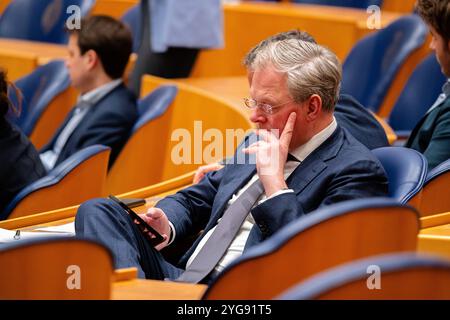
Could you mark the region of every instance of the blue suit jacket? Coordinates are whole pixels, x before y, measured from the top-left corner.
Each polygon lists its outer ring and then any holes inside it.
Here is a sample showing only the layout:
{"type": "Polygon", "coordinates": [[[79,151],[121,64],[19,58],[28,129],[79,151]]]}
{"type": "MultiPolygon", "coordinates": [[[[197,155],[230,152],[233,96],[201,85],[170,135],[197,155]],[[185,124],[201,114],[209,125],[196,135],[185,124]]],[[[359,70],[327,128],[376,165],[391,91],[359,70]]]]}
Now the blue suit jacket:
{"type": "Polygon", "coordinates": [[[385,147],[389,145],[384,129],[368,109],[361,105],[356,99],[349,95],[345,94],[341,94],[335,108],[335,116],[337,121],[341,126],[341,127],[346,129],[358,140],[370,150],[381,147],[385,147]]]}
{"type": "MultiPolygon", "coordinates": [[[[366,197],[386,196],[388,187],[386,175],[381,165],[371,152],[346,131],[338,126],[333,135],[303,161],[290,176],[286,183],[295,193],[286,193],[270,199],[255,207],[251,211],[256,223],[251,231],[244,250],[266,239],[288,223],[322,206],[342,201],[366,197]]],[[[228,164],[221,170],[210,173],[198,184],[183,190],[158,202],[157,206],[163,210],[174,225],[176,232],[175,243],[204,230],[203,236],[214,226],[222,215],[227,203],[232,196],[249,181],[256,172],[255,164],[228,164]]],[[[188,259],[201,239],[200,236],[193,245],[181,259],[178,266],[184,268],[188,259]]]]}
{"type": "MultiPolygon", "coordinates": [[[[111,166],[129,137],[132,128],[138,117],[136,101],[134,94],[121,84],[104,97],[93,106],[90,109],[68,139],[57,160],[55,166],[62,162],[76,152],[82,149],[95,144],[99,144],[111,147],[111,152],[109,166],[111,166]]],[[[40,152],[44,152],[53,148],[57,138],[72,116],[74,110],[72,110],[51,140],[40,152]]]]}

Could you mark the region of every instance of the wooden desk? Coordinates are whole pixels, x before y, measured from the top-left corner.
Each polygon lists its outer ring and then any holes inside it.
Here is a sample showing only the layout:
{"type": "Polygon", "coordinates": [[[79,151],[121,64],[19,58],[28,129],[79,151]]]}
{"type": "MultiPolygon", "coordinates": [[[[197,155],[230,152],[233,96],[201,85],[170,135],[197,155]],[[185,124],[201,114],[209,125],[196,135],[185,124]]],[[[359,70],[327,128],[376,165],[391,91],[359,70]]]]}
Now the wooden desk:
{"type": "Polygon", "coordinates": [[[443,225],[450,224],[450,212],[446,212],[444,213],[426,216],[421,218],[421,228],[424,229],[441,226],[443,225]]]}
{"type": "Polygon", "coordinates": [[[443,225],[434,227],[421,230],[419,235],[418,244],[418,251],[423,252],[432,253],[445,256],[445,257],[450,258],[450,224],[443,225]]]}
{"type": "Polygon", "coordinates": [[[99,15],[101,14],[111,16],[119,20],[125,13],[129,9],[139,3],[139,0],[97,0],[92,10],[91,15],[99,15]]]}
{"type": "MultiPolygon", "coordinates": [[[[328,47],[335,52],[342,61],[353,46],[361,37],[374,31],[367,28],[366,21],[370,15],[364,10],[349,8],[282,3],[237,3],[235,4],[224,4],[224,35],[225,45],[224,49],[205,50],[200,53],[192,73],[192,77],[218,77],[238,75],[244,75],[245,71],[241,62],[247,52],[260,41],[273,34],[297,28],[311,33],[319,43],[328,47]]],[[[401,16],[399,13],[395,13],[383,11],[381,18],[381,26],[384,27],[401,16]]]]}
{"type": "Polygon", "coordinates": [[[207,287],[208,286],[200,284],[178,283],[165,281],[149,280],[136,279],[132,280],[113,283],[111,299],[114,300],[197,300],[201,298],[207,287]]]}

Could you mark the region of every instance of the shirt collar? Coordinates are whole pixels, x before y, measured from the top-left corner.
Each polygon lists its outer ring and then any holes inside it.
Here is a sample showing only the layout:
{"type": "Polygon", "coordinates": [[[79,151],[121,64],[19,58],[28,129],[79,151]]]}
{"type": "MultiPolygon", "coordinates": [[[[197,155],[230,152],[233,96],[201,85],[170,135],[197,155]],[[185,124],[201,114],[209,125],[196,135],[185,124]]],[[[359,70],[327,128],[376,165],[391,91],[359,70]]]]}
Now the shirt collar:
{"type": "Polygon", "coordinates": [[[291,154],[295,157],[301,162],[305,160],[309,154],[310,154],[316,149],[324,142],[333,134],[337,127],[337,123],[335,118],[333,115],[333,121],[324,129],[315,135],[307,142],[301,146],[292,151],[291,154]]]}
{"type": "Polygon", "coordinates": [[[446,97],[449,97],[450,95],[450,78],[448,78],[446,83],[443,85],[442,90],[446,97]]]}
{"type": "Polygon", "coordinates": [[[122,83],[122,79],[117,79],[109,82],[86,93],[80,96],[78,100],[86,103],[89,105],[93,105],[95,104],[106,95],[122,83]]]}

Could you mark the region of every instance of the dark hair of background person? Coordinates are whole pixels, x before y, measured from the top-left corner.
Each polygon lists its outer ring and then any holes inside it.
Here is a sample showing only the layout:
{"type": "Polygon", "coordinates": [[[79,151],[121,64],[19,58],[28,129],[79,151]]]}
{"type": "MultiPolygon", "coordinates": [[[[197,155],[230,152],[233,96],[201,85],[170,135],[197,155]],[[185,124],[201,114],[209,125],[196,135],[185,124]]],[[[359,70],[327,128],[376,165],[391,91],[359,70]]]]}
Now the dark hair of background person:
{"type": "Polygon", "coordinates": [[[128,62],[132,49],[132,36],[128,27],[121,22],[111,17],[102,15],[96,15],[81,19],[81,29],[68,30],[69,33],[78,35],[78,44],[81,56],[91,49],[96,52],[103,66],[105,73],[114,80],[122,77],[128,62]]]}
{"type": "Polygon", "coordinates": [[[446,41],[450,40],[450,0],[418,0],[416,6],[416,10],[425,22],[433,27],[446,41]]]}
{"type": "Polygon", "coordinates": [[[14,114],[19,115],[20,113],[20,103],[22,97],[19,90],[12,83],[8,82],[7,77],[7,72],[0,68],[0,115],[1,117],[5,116],[10,109],[14,114]],[[15,90],[16,95],[19,101],[18,105],[16,106],[12,104],[8,97],[8,90],[15,90]]]}

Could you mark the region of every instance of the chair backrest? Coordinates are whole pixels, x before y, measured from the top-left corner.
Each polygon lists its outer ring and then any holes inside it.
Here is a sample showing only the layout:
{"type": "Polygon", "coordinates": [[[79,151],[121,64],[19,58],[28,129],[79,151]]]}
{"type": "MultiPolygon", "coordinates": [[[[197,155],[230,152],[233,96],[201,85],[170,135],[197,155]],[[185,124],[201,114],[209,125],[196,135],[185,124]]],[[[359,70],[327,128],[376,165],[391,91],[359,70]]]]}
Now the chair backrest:
{"type": "MultiPolygon", "coordinates": [[[[108,174],[107,183],[107,189],[109,193],[118,194],[134,190],[177,177],[197,169],[199,165],[206,162],[217,161],[223,157],[232,155],[237,144],[232,145],[223,152],[225,141],[237,140],[237,136],[242,131],[241,139],[244,135],[246,130],[251,128],[251,124],[243,112],[236,109],[228,103],[211,94],[182,83],[175,83],[179,90],[174,100],[163,112],[159,112],[157,116],[151,114],[147,119],[139,120],[132,135],[116,160],[108,174]],[[241,129],[238,133],[236,129],[241,129]]],[[[159,85],[173,82],[150,76],[145,76],[144,79],[154,79],[155,86],[145,92],[149,92],[159,85]]],[[[149,82],[145,80],[142,87],[147,86],[149,82]]]]}
{"type": "MultiPolygon", "coordinates": [[[[149,165],[142,153],[148,153],[152,154],[151,148],[154,143],[152,140],[159,141],[158,136],[148,136],[146,132],[154,119],[161,116],[169,107],[177,95],[178,90],[176,86],[170,85],[164,85],[157,88],[143,98],[138,101],[138,109],[139,117],[132,129],[131,135],[112,167],[108,174],[107,181],[107,192],[114,194],[135,190],[127,187],[122,184],[130,175],[134,176],[139,175],[139,171],[146,172],[145,167],[149,165]]],[[[156,153],[152,156],[158,156],[156,153]]]]}
{"type": "MultiPolygon", "coordinates": [[[[52,104],[58,96],[65,94],[69,90],[70,84],[70,78],[63,60],[56,60],[38,68],[30,74],[17,80],[15,84],[22,94],[21,112],[19,116],[12,115],[11,112],[8,116],[9,120],[19,126],[26,135],[31,136],[32,134],[39,135],[35,130],[39,125],[40,120],[45,122],[45,130],[50,132],[56,130],[58,125],[60,124],[72,106],[73,101],[69,100],[65,105],[59,104],[57,109],[52,104]],[[44,117],[50,117],[52,121],[45,121],[44,117]],[[52,126],[52,123],[54,128],[48,128],[52,126]]],[[[17,103],[17,98],[13,90],[9,90],[9,95],[10,99],[13,103],[17,103]]],[[[65,98],[67,101],[67,94],[65,98]]]]}
{"type": "Polygon", "coordinates": [[[22,241],[12,244],[3,244],[0,250],[0,263],[2,272],[0,274],[0,299],[4,300],[27,299],[109,299],[111,295],[111,287],[113,272],[113,262],[112,255],[107,248],[95,242],[73,238],[62,238],[26,242],[22,241]]]}
{"type": "Polygon", "coordinates": [[[321,208],[289,224],[265,241],[245,252],[243,256],[230,264],[209,287],[204,296],[205,299],[269,299],[274,297],[298,282],[316,273],[346,262],[373,255],[391,252],[416,250],[417,236],[419,229],[418,214],[412,207],[401,205],[394,200],[386,198],[369,198],[343,202],[321,208]]]}
{"type": "Polygon", "coordinates": [[[140,4],[136,5],[131,8],[122,16],[121,21],[129,27],[132,35],[133,41],[133,52],[138,52],[139,46],[140,46],[141,36],[141,21],[140,4]]]}
{"type": "Polygon", "coordinates": [[[406,84],[393,108],[389,117],[388,122],[395,131],[411,131],[434,102],[442,91],[442,87],[446,80],[437,61],[434,53],[432,53],[417,66],[406,84]]]}
{"type": "Polygon", "coordinates": [[[65,29],[66,22],[74,14],[78,13],[78,11],[67,10],[73,5],[78,6],[81,16],[87,15],[95,2],[95,0],[14,0],[8,6],[0,18],[0,37],[64,44],[67,43],[68,35],[65,29]]]}
{"type": "Polygon", "coordinates": [[[376,5],[380,7],[382,6],[383,0],[294,0],[291,2],[297,3],[310,4],[325,5],[336,6],[347,7],[351,7],[365,9],[370,6],[372,5],[376,5]]]}
{"type": "Polygon", "coordinates": [[[67,159],[57,166],[44,177],[29,185],[19,192],[7,206],[0,216],[0,220],[10,218],[14,218],[57,209],[82,203],[82,202],[95,197],[100,197],[104,195],[106,177],[110,148],[100,145],[94,145],[79,151],[67,159]]]}
{"type": "Polygon", "coordinates": [[[169,106],[174,100],[178,92],[178,88],[174,85],[162,85],[154,90],[149,94],[138,101],[138,111],[139,117],[132,129],[132,133],[136,132],[144,125],[148,122],[155,118],[160,116],[166,111],[169,106]]]}
{"type": "Polygon", "coordinates": [[[419,211],[422,217],[441,213],[450,212],[450,198],[449,194],[450,180],[450,159],[449,159],[431,170],[428,174],[423,187],[422,193],[420,198],[419,211]]]}
{"type": "Polygon", "coordinates": [[[450,261],[441,258],[429,256],[419,256],[412,252],[408,253],[385,255],[352,262],[323,272],[299,284],[277,297],[278,300],[340,299],[377,300],[418,299],[450,299],[450,261]]]}
{"type": "MultiPolygon", "coordinates": [[[[371,150],[381,163],[387,175],[389,185],[388,196],[404,204],[409,202],[413,197],[421,191],[426,178],[428,168],[426,159],[422,154],[412,149],[401,147],[385,147],[371,150]]],[[[416,203],[410,203],[408,204],[416,205],[416,203]]]]}
{"type": "Polygon", "coordinates": [[[428,31],[426,26],[419,16],[415,15],[409,15],[398,19],[385,28],[367,36],[358,42],[353,48],[345,60],[343,67],[342,92],[350,94],[365,106],[374,112],[378,111],[395,77],[407,58],[415,51],[419,49],[424,45],[428,31]]]}

